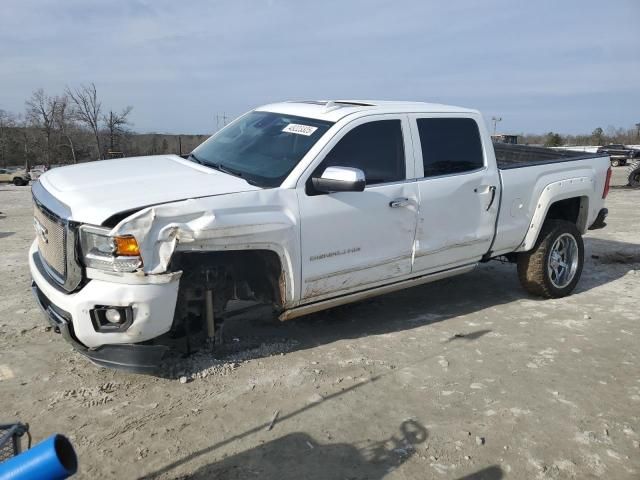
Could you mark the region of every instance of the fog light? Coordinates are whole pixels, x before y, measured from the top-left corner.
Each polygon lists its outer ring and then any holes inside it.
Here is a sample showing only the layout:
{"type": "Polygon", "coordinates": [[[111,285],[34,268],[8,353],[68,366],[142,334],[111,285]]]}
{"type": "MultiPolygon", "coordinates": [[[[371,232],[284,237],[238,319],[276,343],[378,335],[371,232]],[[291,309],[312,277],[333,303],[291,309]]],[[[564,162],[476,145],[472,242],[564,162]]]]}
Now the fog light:
{"type": "Polygon", "coordinates": [[[105,312],[105,318],[108,322],[116,324],[120,323],[123,321],[123,317],[120,312],[116,309],[107,309],[105,312]]]}
{"type": "Polygon", "coordinates": [[[127,330],[133,322],[133,309],[129,306],[125,307],[111,306],[99,306],[99,305],[90,311],[90,315],[94,328],[96,332],[121,332],[127,330]]]}

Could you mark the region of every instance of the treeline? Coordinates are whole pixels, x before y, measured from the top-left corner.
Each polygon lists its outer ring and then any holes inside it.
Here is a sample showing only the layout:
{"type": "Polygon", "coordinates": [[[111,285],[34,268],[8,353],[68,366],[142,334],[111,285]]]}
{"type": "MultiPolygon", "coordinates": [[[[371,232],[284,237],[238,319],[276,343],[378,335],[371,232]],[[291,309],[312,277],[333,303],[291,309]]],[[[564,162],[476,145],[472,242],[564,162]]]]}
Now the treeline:
{"type": "Polygon", "coordinates": [[[523,144],[536,145],[543,145],[548,147],[571,146],[600,146],[610,144],[640,144],[640,123],[633,128],[616,128],[610,125],[605,131],[602,127],[595,128],[591,134],[577,135],[564,135],[554,132],[549,132],[543,135],[527,134],[522,134],[518,135],[518,142],[523,144]]]}
{"type": "MultiPolygon", "coordinates": [[[[99,98],[96,86],[92,83],[73,88],[67,87],[62,94],[50,95],[41,89],[35,91],[25,102],[25,110],[21,113],[9,112],[0,108],[0,167],[23,165],[27,167],[37,164],[53,165],[60,164],[70,164],[99,159],[170,153],[188,153],[206,139],[207,135],[140,134],[133,132],[130,117],[133,107],[128,106],[120,110],[105,106],[99,98]]],[[[633,128],[595,128],[591,134],[579,135],[563,135],[554,131],[542,135],[528,134],[519,134],[518,143],[551,146],[590,145],[605,145],[611,143],[640,144],[640,123],[633,128]]]]}
{"type": "Polygon", "coordinates": [[[138,134],[131,130],[133,125],[129,117],[134,107],[128,106],[119,111],[103,105],[94,83],[73,88],[67,87],[61,95],[50,95],[41,89],[35,91],[25,102],[25,111],[20,113],[10,112],[0,108],[0,167],[18,166],[70,164],[99,159],[168,153],[188,153],[208,137],[203,135],[138,134]]]}

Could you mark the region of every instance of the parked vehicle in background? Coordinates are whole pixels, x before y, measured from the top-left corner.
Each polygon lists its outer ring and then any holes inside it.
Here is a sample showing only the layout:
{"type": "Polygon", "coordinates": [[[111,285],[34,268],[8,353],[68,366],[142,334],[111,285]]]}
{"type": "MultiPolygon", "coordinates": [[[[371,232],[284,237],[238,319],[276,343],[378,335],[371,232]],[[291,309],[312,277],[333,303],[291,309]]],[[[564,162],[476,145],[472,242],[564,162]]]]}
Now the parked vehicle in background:
{"type": "Polygon", "coordinates": [[[21,186],[28,185],[30,178],[29,174],[28,174],[25,169],[2,168],[0,171],[0,182],[7,182],[12,183],[17,186],[21,186]]]}
{"type": "Polygon", "coordinates": [[[500,134],[493,134],[495,135],[491,135],[492,140],[494,143],[517,144],[518,144],[518,135],[500,134]]]}
{"type": "Polygon", "coordinates": [[[628,147],[622,144],[611,144],[597,148],[597,153],[607,155],[610,157],[612,167],[624,165],[636,158],[640,158],[640,150],[636,150],[628,147]]]}
{"type": "Polygon", "coordinates": [[[527,292],[552,299],[569,295],[578,283],[584,263],[583,235],[589,229],[604,228],[611,169],[608,156],[492,142],[478,110],[417,102],[355,101],[308,101],[270,104],[243,115],[196,148],[188,157],[162,155],[95,162],[48,171],[33,186],[35,239],[28,254],[35,296],[52,325],[79,351],[100,365],[147,372],[159,363],[176,337],[188,352],[197,342],[218,343],[223,322],[245,310],[247,300],[259,308],[271,307],[282,321],[317,311],[471,271],[478,264],[500,256],[517,265],[520,282],[527,292]]]}
{"type": "Polygon", "coordinates": [[[44,165],[36,165],[31,168],[31,169],[29,173],[32,180],[34,181],[38,180],[41,175],[48,170],[46,166],[44,165]]]}

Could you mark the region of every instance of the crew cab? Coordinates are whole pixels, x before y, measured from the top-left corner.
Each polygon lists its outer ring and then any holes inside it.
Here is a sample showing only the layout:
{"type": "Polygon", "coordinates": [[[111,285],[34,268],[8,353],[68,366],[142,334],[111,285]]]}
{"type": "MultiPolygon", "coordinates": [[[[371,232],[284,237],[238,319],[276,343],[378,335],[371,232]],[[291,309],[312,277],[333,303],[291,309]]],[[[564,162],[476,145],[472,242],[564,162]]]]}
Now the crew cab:
{"type": "Polygon", "coordinates": [[[493,143],[478,110],[418,102],[358,101],[303,101],[272,104],[248,112],[198,146],[189,156],[163,155],[102,161],[59,168],[44,173],[33,187],[35,239],[28,254],[34,294],[53,326],[78,350],[97,364],[143,372],[155,369],[170,348],[190,348],[198,342],[214,345],[222,340],[222,325],[250,306],[269,305],[281,321],[388,292],[469,272],[480,263],[499,257],[516,263],[521,283],[531,294],[552,298],[569,295],[578,283],[584,263],[583,233],[604,226],[611,169],[608,156],[493,143]]]}

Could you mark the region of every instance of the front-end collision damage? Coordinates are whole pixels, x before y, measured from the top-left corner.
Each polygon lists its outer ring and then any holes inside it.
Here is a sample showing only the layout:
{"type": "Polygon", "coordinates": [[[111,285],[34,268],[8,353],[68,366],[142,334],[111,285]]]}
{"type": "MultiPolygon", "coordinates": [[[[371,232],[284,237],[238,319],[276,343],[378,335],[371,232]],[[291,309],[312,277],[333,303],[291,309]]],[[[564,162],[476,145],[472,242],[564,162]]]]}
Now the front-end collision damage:
{"type": "Polygon", "coordinates": [[[178,242],[185,243],[194,242],[199,239],[207,239],[210,231],[214,229],[215,215],[210,211],[206,211],[200,200],[191,199],[170,204],[148,207],[123,220],[112,230],[111,235],[132,235],[137,239],[143,261],[143,271],[147,274],[156,274],[166,272],[171,258],[178,242]]]}
{"type": "Polygon", "coordinates": [[[293,272],[297,270],[298,249],[297,202],[294,191],[286,188],[245,192],[223,196],[192,199],[149,207],[135,213],[119,222],[111,231],[111,235],[133,235],[138,242],[143,263],[142,270],[147,276],[168,272],[174,252],[214,252],[254,250],[272,251],[278,255],[282,269],[279,281],[283,307],[292,304],[297,295],[294,289],[293,272]]]}
{"type": "Polygon", "coordinates": [[[148,280],[169,275],[179,275],[180,282],[171,329],[167,334],[171,344],[176,340],[189,352],[196,343],[204,338],[212,345],[222,341],[222,327],[226,319],[236,316],[251,308],[269,306],[276,314],[294,305],[298,293],[294,289],[298,283],[293,281],[294,272],[299,272],[299,232],[296,191],[289,189],[270,189],[180,201],[145,208],[123,219],[109,233],[118,236],[132,235],[138,242],[142,264],[138,277],[148,280]]]}

